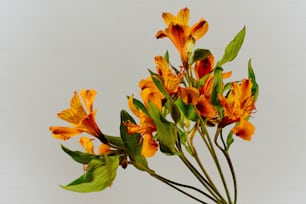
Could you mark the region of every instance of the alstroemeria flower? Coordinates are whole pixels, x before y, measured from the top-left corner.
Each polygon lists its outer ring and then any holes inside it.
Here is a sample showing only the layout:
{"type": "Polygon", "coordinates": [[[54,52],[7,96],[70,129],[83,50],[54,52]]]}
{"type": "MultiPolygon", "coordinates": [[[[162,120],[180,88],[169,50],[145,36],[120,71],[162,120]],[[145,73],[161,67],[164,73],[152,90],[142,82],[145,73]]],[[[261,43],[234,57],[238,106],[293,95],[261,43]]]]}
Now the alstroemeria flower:
{"type": "Polygon", "coordinates": [[[156,70],[163,80],[163,85],[166,90],[170,95],[175,93],[178,92],[179,87],[182,77],[183,79],[183,74],[179,73],[180,74],[173,73],[172,69],[170,68],[168,63],[166,59],[164,57],[160,56],[156,56],[155,59],[156,66],[156,70]]]}
{"type": "Polygon", "coordinates": [[[102,142],[107,143],[106,139],[96,123],[95,118],[96,111],[93,111],[93,103],[96,92],[95,90],[81,90],[80,94],[82,98],[86,108],[85,109],[79,97],[77,92],[75,92],[71,100],[70,104],[70,108],[63,111],[58,114],[58,117],[70,123],[72,127],[52,126],[49,128],[55,138],[65,140],[69,139],[74,136],[78,135],[81,133],[85,132],[100,139],[102,142]]]}
{"type": "Polygon", "coordinates": [[[170,39],[177,49],[180,54],[183,65],[186,65],[188,62],[188,55],[191,54],[195,42],[199,39],[207,32],[208,28],[208,23],[202,18],[196,23],[192,26],[189,26],[189,8],[185,8],[180,10],[176,16],[170,13],[162,13],[162,17],[168,27],[164,30],[157,31],[156,37],[157,39],[167,37],[170,39]]]}
{"type": "Polygon", "coordinates": [[[249,121],[248,123],[248,119],[251,113],[255,110],[255,105],[254,98],[251,93],[252,89],[252,82],[247,79],[243,79],[240,84],[236,82],[232,82],[232,88],[226,97],[219,95],[220,102],[224,109],[224,117],[219,125],[223,127],[229,124],[236,122],[235,128],[232,128],[233,133],[242,138],[246,140],[251,140],[252,135],[254,134],[255,128],[249,121]]]}
{"type": "Polygon", "coordinates": [[[131,96],[130,98],[129,96],[128,104],[131,110],[139,119],[139,124],[135,124],[130,122],[129,121],[125,123],[126,128],[127,126],[128,132],[129,134],[133,134],[138,133],[142,135],[142,139],[141,139],[140,143],[142,142],[143,146],[142,147],[142,154],[147,157],[150,157],[154,155],[157,150],[158,144],[153,138],[152,132],[156,131],[156,127],[153,120],[145,113],[141,110],[135,107],[134,103],[133,102],[133,96],[131,96]]]}

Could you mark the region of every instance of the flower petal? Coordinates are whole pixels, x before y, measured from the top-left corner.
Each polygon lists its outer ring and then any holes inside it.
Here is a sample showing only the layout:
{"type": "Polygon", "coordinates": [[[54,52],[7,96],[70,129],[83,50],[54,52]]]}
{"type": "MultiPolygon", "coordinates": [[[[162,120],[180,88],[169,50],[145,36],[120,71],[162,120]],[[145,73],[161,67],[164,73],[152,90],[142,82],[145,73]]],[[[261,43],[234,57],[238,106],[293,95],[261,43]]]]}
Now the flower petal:
{"type": "Polygon", "coordinates": [[[92,140],[92,139],[85,137],[80,137],[79,143],[80,141],[80,143],[83,147],[86,152],[92,154],[92,155],[96,154],[94,152],[94,146],[92,140]]]}
{"type": "Polygon", "coordinates": [[[208,25],[207,21],[205,21],[202,17],[198,22],[191,27],[191,31],[190,35],[196,40],[197,40],[204,36],[208,30],[208,25]]]}
{"type": "Polygon", "coordinates": [[[81,134],[83,132],[85,132],[82,129],[69,127],[53,126],[50,126],[49,130],[52,132],[54,138],[58,139],[67,140],[74,136],[81,134]]]}
{"type": "Polygon", "coordinates": [[[238,124],[238,125],[233,128],[232,129],[233,133],[239,137],[240,137],[245,140],[250,141],[255,131],[255,126],[251,123],[248,121],[244,119],[242,119],[238,124]]]}
{"type": "Polygon", "coordinates": [[[84,89],[80,91],[80,94],[85,103],[86,106],[88,111],[91,112],[93,112],[93,105],[94,99],[96,95],[96,91],[94,90],[86,90],[84,89]]]}
{"type": "Polygon", "coordinates": [[[81,122],[84,118],[87,115],[85,110],[83,107],[77,92],[74,92],[74,95],[71,100],[70,104],[70,108],[63,111],[58,114],[58,117],[70,123],[75,126],[81,122]]]}
{"type": "Polygon", "coordinates": [[[144,155],[146,157],[150,157],[154,156],[156,152],[158,147],[158,143],[157,142],[153,140],[153,138],[151,134],[145,134],[143,138],[142,155],[144,155]]]}

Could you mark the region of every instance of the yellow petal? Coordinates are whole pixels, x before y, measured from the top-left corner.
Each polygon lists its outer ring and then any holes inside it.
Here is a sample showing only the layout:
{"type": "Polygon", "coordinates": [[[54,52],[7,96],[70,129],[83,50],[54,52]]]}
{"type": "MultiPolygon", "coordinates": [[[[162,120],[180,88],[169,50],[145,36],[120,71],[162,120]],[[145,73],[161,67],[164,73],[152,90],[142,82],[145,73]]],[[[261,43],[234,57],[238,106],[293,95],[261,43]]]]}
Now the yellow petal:
{"type": "Polygon", "coordinates": [[[181,25],[188,25],[189,23],[189,9],[186,7],[182,9],[178,12],[176,24],[177,23],[181,25]]]}
{"type": "Polygon", "coordinates": [[[94,99],[96,95],[96,91],[94,90],[86,90],[84,89],[80,91],[80,94],[82,98],[83,99],[88,111],[91,112],[93,111],[93,105],[94,99]]]}
{"type": "Polygon", "coordinates": [[[180,88],[180,96],[183,101],[185,104],[189,104],[196,105],[198,102],[200,94],[198,90],[196,88],[192,87],[187,87],[183,88],[180,88]]]}
{"type": "Polygon", "coordinates": [[[77,92],[74,92],[74,95],[71,100],[70,107],[70,108],[63,111],[58,114],[58,117],[69,122],[73,125],[76,125],[82,121],[87,114],[84,108],[83,107],[78,95],[77,92]]]}
{"type": "Polygon", "coordinates": [[[52,132],[54,138],[58,139],[67,140],[74,136],[78,135],[83,132],[85,132],[82,130],[77,128],[67,127],[54,126],[50,126],[49,130],[52,132]]]}
{"type": "Polygon", "coordinates": [[[80,137],[79,143],[80,141],[80,143],[83,147],[86,152],[94,155],[95,154],[94,151],[94,146],[92,141],[93,140],[86,137],[80,137]]]}

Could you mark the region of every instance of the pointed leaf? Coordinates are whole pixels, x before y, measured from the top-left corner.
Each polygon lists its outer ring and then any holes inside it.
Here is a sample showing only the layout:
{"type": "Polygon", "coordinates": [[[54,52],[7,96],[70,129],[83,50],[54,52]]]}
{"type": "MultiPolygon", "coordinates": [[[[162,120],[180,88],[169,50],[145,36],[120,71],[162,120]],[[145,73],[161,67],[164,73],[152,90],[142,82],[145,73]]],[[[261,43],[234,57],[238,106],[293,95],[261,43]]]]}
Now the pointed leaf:
{"type": "Polygon", "coordinates": [[[234,132],[230,131],[227,137],[227,141],[226,142],[227,146],[226,149],[228,150],[233,142],[234,142],[233,133],[234,132]]]}
{"type": "Polygon", "coordinates": [[[243,28],[234,38],[227,46],[225,49],[224,55],[220,61],[218,61],[217,66],[219,66],[219,67],[228,62],[232,61],[237,56],[240,49],[243,43],[245,36],[246,31],[245,26],[243,28]]]}
{"type": "Polygon", "coordinates": [[[254,96],[254,100],[256,101],[258,96],[259,88],[258,84],[257,84],[254,71],[251,63],[251,58],[248,63],[248,76],[252,83],[252,96],[254,96]]]}
{"type": "Polygon", "coordinates": [[[141,154],[142,146],[140,143],[141,139],[141,135],[139,134],[128,134],[128,132],[127,127],[123,124],[128,121],[129,121],[132,123],[136,124],[135,120],[129,115],[129,113],[124,110],[122,110],[121,113],[121,118],[120,131],[121,137],[125,146],[128,151],[131,158],[133,160],[145,167],[148,167],[147,161],[145,157],[141,154]]]}
{"type": "Polygon", "coordinates": [[[72,191],[85,193],[92,192],[100,191],[111,185],[116,176],[116,172],[119,164],[119,155],[113,156],[111,157],[104,155],[104,161],[98,159],[94,159],[89,162],[86,172],[80,177],[74,181],[65,186],[62,186],[64,189],[72,191]]]}
{"type": "Polygon", "coordinates": [[[70,156],[71,156],[72,159],[79,163],[84,164],[88,164],[91,160],[100,157],[95,155],[94,155],[87,153],[86,153],[79,151],[73,151],[67,148],[63,145],[61,145],[62,150],[70,156]]]}
{"type": "Polygon", "coordinates": [[[193,105],[189,104],[185,104],[182,100],[183,99],[179,99],[175,102],[176,104],[179,109],[187,119],[194,121],[196,121],[198,116],[194,109],[193,105]]]}
{"type": "Polygon", "coordinates": [[[122,140],[119,136],[112,136],[104,134],[105,138],[109,141],[108,142],[119,147],[123,148],[125,147],[122,140]]]}
{"type": "Polygon", "coordinates": [[[211,96],[211,101],[214,106],[218,109],[221,107],[219,99],[218,94],[222,94],[223,90],[222,91],[223,84],[222,73],[223,69],[221,67],[217,67],[214,71],[214,81],[211,96]]]}
{"type": "Polygon", "coordinates": [[[190,59],[189,64],[191,65],[195,62],[197,61],[206,59],[210,54],[211,56],[211,54],[210,50],[204,49],[199,49],[201,48],[197,49],[196,49],[193,54],[191,58],[190,59]]]}
{"type": "Polygon", "coordinates": [[[148,111],[156,126],[157,130],[157,137],[160,144],[165,146],[173,153],[175,153],[175,145],[177,138],[177,131],[176,126],[172,123],[168,121],[163,117],[161,113],[155,105],[151,103],[149,103],[149,107],[148,111]]]}

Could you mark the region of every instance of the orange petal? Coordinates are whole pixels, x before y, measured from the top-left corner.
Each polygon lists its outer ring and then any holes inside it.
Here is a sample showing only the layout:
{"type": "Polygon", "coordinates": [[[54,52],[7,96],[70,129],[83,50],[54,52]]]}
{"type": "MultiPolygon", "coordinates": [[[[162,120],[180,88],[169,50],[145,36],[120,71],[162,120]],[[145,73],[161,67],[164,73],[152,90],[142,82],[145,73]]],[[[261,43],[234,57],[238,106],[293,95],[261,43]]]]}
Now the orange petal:
{"type": "Polygon", "coordinates": [[[207,21],[205,21],[202,17],[197,23],[192,26],[190,35],[196,40],[197,40],[204,36],[208,30],[208,25],[207,21]]]}
{"type": "Polygon", "coordinates": [[[67,140],[74,136],[78,135],[83,132],[84,132],[83,130],[76,128],[64,127],[56,126],[52,126],[48,129],[52,132],[54,138],[58,139],[67,140]]]}
{"type": "Polygon", "coordinates": [[[157,142],[153,140],[153,138],[151,134],[145,134],[143,138],[142,155],[144,155],[146,157],[150,157],[154,156],[156,152],[158,147],[158,143],[157,142]]]}
{"type": "Polygon", "coordinates": [[[214,66],[214,57],[213,55],[209,55],[206,59],[197,61],[194,68],[195,70],[195,72],[197,79],[201,79],[204,76],[211,72],[214,66]]]}
{"type": "Polygon", "coordinates": [[[233,133],[238,136],[245,140],[250,141],[255,131],[255,128],[253,124],[246,120],[242,119],[243,120],[240,120],[239,124],[233,128],[232,129],[233,133]]]}
{"type": "Polygon", "coordinates": [[[101,155],[110,151],[110,146],[102,143],[99,148],[98,153],[100,155],[101,155]]]}
{"type": "Polygon", "coordinates": [[[180,96],[184,103],[186,104],[190,104],[194,105],[198,103],[199,98],[200,94],[198,90],[196,88],[192,87],[186,87],[184,88],[180,88],[180,96]]]}
{"type": "Polygon", "coordinates": [[[93,140],[86,137],[80,137],[79,143],[80,141],[80,143],[83,147],[86,152],[94,155],[95,154],[94,151],[94,146],[92,141],[93,140]]]}
{"type": "Polygon", "coordinates": [[[210,102],[208,99],[207,99],[202,95],[199,100],[198,104],[196,105],[197,109],[200,113],[203,116],[209,119],[212,119],[216,117],[217,116],[217,112],[215,108],[210,102]]]}

